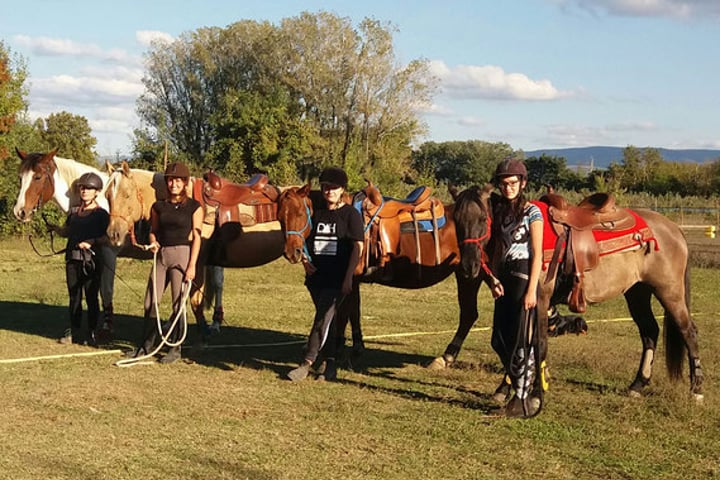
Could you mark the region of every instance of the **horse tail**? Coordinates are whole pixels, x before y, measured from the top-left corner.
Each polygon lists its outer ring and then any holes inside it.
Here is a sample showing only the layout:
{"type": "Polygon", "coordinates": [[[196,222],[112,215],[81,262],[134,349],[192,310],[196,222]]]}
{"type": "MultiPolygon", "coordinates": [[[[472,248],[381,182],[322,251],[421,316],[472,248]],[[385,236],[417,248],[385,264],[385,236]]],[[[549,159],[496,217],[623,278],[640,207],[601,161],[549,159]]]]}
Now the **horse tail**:
{"type": "Polygon", "coordinates": [[[204,298],[204,305],[206,309],[210,309],[214,306],[214,302],[217,291],[217,287],[211,266],[207,265],[206,264],[205,269],[204,298]]]}
{"type": "MultiPolygon", "coordinates": [[[[666,365],[669,376],[673,381],[678,380],[682,377],[683,365],[686,354],[686,344],[678,323],[678,319],[675,318],[665,309],[664,320],[664,329],[666,360],[666,365]]],[[[688,315],[688,321],[693,322],[690,318],[690,278],[689,257],[686,261],[684,276],[684,283],[685,287],[684,294],[688,315]]]]}

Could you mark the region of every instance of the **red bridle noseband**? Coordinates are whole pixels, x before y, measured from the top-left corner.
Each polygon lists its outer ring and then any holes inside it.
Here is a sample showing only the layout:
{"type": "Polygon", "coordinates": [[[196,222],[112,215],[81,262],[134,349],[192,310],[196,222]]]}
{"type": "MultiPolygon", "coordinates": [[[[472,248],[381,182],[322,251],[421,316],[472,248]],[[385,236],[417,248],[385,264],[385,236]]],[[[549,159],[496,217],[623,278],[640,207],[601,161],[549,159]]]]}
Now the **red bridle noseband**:
{"type": "Polygon", "coordinates": [[[460,243],[465,244],[475,244],[480,250],[480,260],[482,269],[491,279],[495,279],[494,275],[488,265],[489,260],[485,251],[483,247],[483,242],[489,239],[491,235],[491,230],[492,222],[490,216],[486,216],[486,232],[479,237],[471,238],[466,238],[460,243]]]}

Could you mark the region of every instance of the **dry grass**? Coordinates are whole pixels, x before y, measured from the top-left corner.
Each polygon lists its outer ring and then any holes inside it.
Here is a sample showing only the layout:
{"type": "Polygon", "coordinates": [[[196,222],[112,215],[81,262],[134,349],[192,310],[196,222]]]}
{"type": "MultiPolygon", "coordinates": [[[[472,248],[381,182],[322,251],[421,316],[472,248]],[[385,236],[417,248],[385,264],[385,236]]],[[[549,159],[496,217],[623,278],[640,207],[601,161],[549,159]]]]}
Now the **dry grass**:
{"type": "MultiPolygon", "coordinates": [[[[308,380],[296,385],[281,378],[297,359],[313,312],[298,269],[280,261],[252,270],[227,270],[225,300],[227,326],[207,350],[186,350],[187,360],[173,365],[146,365],[125,369],[112,366],[118,355],[0,364],[2,391],[0,478],[17,479],[245,479],[415,479],[419,478],[512,479],[528,475],[557,479],[688,479],[717,477],[720,425],[716,368],[719,359],[714,345],[720,338],[716,310],[720,271],[693,269],[693,307],[698,325],[707,387],[705,405],[694,405],[687,396],[687,381],[671,385],[664,371],[661,342],[653,383],[643,399],[628,398],[624,393],[638,366],[640,346],[635,326],[629,321],[599,322],[628,316],[621,299],[590,308],[588,336],[551,338],[550,349],[551,385],[546,408],[538,418],[526,422],[500,419],[489,397],[499,379],[499,364],[489,345],[490,299],[486,289],[480,295],[482,315],[464,348],[459,367],[435,373],[421,367],[444,349],[457,323],[454,280],[420,291],[401,291],[373,285],[363,286],[364,327],[370,349],[355,370],[342,369],[337,384],[308,380]],[[255,344],[277,344],[260,348],[255,344]]],[[[66,297],[61,260],[36,258],[25,241],[4,241],[0,243],[0,359],[89,352],[87,347],[57,345],[55,339],[66,325],[66,297]]],[[[126,348],[139,336],[143,286],[150,266],[148,262],[121,260],[116,284],[117,342],[108,348],[126,348]]]]}

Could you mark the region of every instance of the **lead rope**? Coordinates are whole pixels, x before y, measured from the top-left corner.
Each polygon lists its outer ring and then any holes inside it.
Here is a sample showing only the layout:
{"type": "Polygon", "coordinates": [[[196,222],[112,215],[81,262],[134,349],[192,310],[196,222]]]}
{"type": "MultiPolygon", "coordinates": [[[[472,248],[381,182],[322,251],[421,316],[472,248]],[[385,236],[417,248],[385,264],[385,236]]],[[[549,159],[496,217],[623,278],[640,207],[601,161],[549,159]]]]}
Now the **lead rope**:
{"type": "MultiPolygon", "coordinates": [[[[118,360],[115,365],[119,367],[129,367],[146,363],[145,360],[152,358],[165,346],[172,347],[177,347],[181,345],[186,338],[187,332],[187,303],[191,289],[191,281],[183,281],[181,288],[181,298],[179,307],[167,331],[167,334],[163,333],[162,323],[160,319],[159,300],[157,293],[155,290],[156,278],[157,251],[153,253],[152,275],[153,301],[156,318],[156,326],[160,336],[161,340],[155,348],[150,352],[138,357],[118,360]],[[173,342],[169,339],[181,320],[182,333],[181,337],[177,342],[173,342]]],[[[149,246],[144,245],[140,247],[148,251],[149,246]]]]}

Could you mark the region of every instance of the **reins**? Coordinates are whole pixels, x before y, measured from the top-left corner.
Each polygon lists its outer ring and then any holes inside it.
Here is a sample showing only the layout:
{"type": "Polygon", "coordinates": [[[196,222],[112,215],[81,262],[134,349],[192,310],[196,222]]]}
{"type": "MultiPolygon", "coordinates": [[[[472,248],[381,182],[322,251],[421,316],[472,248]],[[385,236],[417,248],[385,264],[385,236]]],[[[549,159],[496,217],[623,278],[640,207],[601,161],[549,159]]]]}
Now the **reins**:
{"type": "MultiPolygon", "coordinates": [[[[114,364],[119,367],[131,367],[142,363],[146,363],[145,360],[153,358],[164,346],[177,347],[182,345],[187,335],[187,303],[191,290],[192,281],[183,281],[181,288],[180,301],[179,307],[166,331],[164,331],[160,317],[159,304],[160,301],[158,293],[155,289],[157,282],[157,250],[153,255],[152,273],[153,303],[156,319],[156,327],[161,339],[157,346],[151,351],[141,356],[119,360],[114,364]],[[175,342],[170,340],[176,328],[182,328],[182,333],[180,338],[175,342]],[[180,326],[177,322],[181,322],[180,326]]],[[[141,245],[140,248],[149,249],[149,245],[141,245]]]]}
{"type": "MultiPolygon", "coordinates": [[[[33,241],[33,235],[28,233],[28,240],[33,250],[39,257],[44,258],[50,257],[63,254],[66,252],[66,248],[57,251],[54,247],[54,232],[51,230],[49,230],[50,238],[50,247],[51,253],[42,254],[36,247],[33,241]]],[[[47,228],[51,225],[44,213],[41,213],[41,216],[47,228]]],[[[38,204],[41,204],[40,200],[38,204]]]]}

